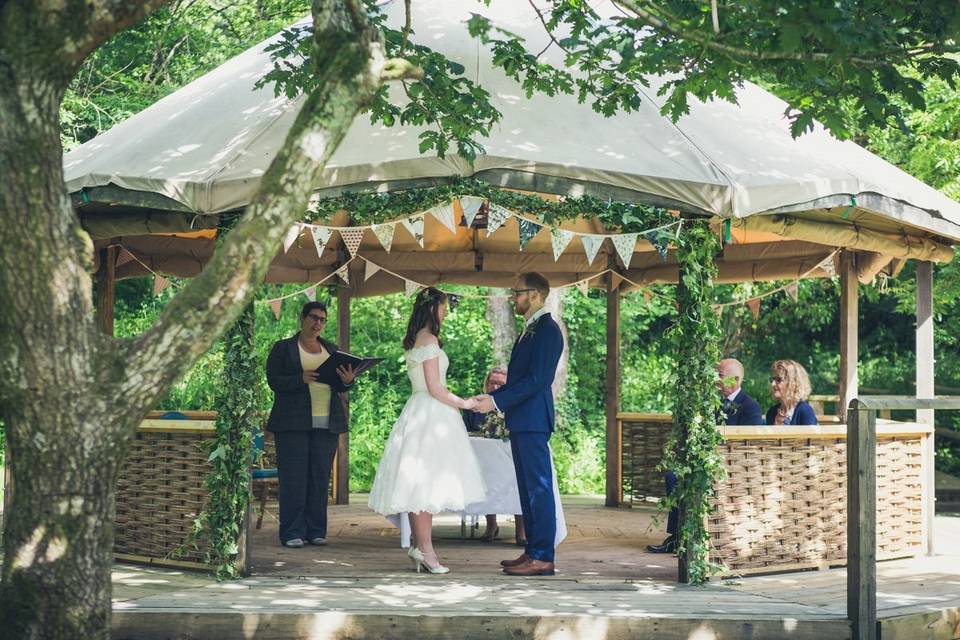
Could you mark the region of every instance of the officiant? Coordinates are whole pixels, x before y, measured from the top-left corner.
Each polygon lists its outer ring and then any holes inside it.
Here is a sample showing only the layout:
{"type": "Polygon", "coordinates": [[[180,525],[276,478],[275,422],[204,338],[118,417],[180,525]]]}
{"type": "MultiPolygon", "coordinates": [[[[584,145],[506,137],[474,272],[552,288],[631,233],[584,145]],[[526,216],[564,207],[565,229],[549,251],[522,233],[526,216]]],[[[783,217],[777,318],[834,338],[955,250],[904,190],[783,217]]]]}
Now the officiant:
{"type": "Polygon", "coordinates": [[[327,508],[330,476],[340,434],[348,430],[344,393],[352,386],[356,374],[351,366],[321,366],[339,350],[336,344],[321,337],[328,318],[327,306],[321,302],[309,302],[301,309],[299,333],[274,343],[266,362],[267,383],[275,395],[266,429],[275,435],[279,481],[279,540],[284,547],[300,548],[306,544],[325,545],[327,534],[327,508]]]}

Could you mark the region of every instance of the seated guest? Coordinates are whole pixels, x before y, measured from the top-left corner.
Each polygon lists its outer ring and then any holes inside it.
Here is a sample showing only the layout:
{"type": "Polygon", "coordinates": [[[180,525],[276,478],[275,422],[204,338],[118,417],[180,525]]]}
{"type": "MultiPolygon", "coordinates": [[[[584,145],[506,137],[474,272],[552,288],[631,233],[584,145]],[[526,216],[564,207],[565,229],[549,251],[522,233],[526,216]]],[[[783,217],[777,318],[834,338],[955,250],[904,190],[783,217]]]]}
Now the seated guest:
{"type": "Polygon", "coordinates": [[[778,360],[772,364],[771,391],[774,398],[779,403],[769,409],[766,415],[766,424],[771,425],[817,425],[818,423],[813,409],[807,401],[811,391],[811,385],[807,372],[800,364],[792,360],[778,360]]]}
{"type": "MultiPolygon", "coordinates": [[[[508,437],[503,417],[495,411],[485,414],[469,411],[462,411],[464,422],[468,431],[472,434],[481,437],[499,439],[508,437]]],[[[490,393],[497,390],[505,384],[507,379],[507,371],[505,367],[499,365],[492,368],[485,379],[484,388],[485,393],[490,393]]],[[[480,540],[486,542],[492,542],[499,535],[499,527],[497,523],[497,514],[486,514],[486,528],[480,540]]],[[[517,544],[526,544],[522,515],[518,514],[515,517],[515,537],[517,544]]]]}
{"type": "MultiPolygon", "coordinates": [[[[719,361],[716,368],[718,376],[717,387],[723,398],[721,408],[717,416],[717,422],[728,425],[759,425],[763,423],[760,405],[741,388],[744,376],[744,367],[738,360],[730,358],[719,361]]],[[[679,517],[679,509],[675,507],[670,510],[667,523],[667,537],[660,545],[648,545],[647,550],[652,553],[671,553],[675,551],[679,517]]],[[[666,495],[671,495],[677,484],[676,474],[672,471],[665,471],[666,495]]]]}

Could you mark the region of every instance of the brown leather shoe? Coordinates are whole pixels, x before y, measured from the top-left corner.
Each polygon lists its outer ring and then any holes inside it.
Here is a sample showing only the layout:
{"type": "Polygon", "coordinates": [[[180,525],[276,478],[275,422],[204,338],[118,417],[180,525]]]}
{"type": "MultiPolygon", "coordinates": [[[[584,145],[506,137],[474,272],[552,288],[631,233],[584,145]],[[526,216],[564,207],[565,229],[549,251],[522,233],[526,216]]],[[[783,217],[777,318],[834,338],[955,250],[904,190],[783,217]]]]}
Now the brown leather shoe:
{"type": "Polygon", "coordinates": [[[506,567],[512,567],[520,565],[531,559],[524,553],[517,558],[512,560],[503,560],[500,562],[501,566],[506,567]]]}
{"type": "Polygon", "coordinates": [[[527,562],[519,565],[504,567],[503,573],[514,576],[552,576],[555,574],[554,563],[534,559],[530,558],[527,562]]]}

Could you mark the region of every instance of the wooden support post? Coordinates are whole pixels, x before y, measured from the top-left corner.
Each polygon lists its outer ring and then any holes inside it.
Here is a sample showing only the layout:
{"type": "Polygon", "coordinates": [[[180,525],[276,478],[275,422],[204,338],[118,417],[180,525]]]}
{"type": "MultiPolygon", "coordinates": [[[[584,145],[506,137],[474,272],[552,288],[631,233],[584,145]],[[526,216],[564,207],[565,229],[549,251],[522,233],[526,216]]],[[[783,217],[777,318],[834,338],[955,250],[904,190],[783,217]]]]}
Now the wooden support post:
{"type": "Polygon", "coordinates": [[[876,602],[876,413],[866,409],[855,399],[849,406],[847,414],[847,613],[852,625],[852,637],[861,640],[876,640],[878,636],[876,602]]]}
{"type": "Polygon", "coordinates": [[[620,405],[620,301],[619,283],[615,284],[611,274],[608,281],[606,313],[606,372],[605,395],[606,429],[606,507],[619,507],[623,501],[622,482],[622,436],[617,418],[620,405]]]}
{"type": "Polygon", "coordinates": [[[840,261],[840,280],[841,284],[840,301],[840,363],[838,400],[837,411],[843,421],[844,413],[852,400],[859,394],[858,382],[858,280],[856,268],[855,253],[843,249],[840,261]]]}
{"type": "Polygon", "coordinates": [[[115,286],[115,267],[117,255],[117,246],[109,246],[99,251],[100,264],[95,276],[96,286],[96,294],[95,305],[98,325],[105,334],[113,336],[114,332],[115,286]]]}
{"type": "MultiPolygon", "coordinates": [[[[343,505],[349,504],[349,431],[340,435],[336,457],[334,504],[343,505]]],[[[350,312],[351,288],[344,286],[338,286],[337,290],[338,306],[338,345],[341,350],[350,351],[350,328],[351,316],[350,312]]],[[[349,425],[349,398],[346,407],[346,420],[349,425]]]]}
{"type": "MultiPolygon", "coordinates": [[[[931,398],[935,397],[933,295],[933,266],[931,262],[920,261],[916,262],[916,398],[931,398]]],[[[931,436],[924,439],[923,464],[923,482],[922,510],[925,553],[933,554],[933,527],[935,507],[934,438],[931,436]]],[[[916,414],[917,423],[934,426],[934,409],[917,409],[916,414]]]]}

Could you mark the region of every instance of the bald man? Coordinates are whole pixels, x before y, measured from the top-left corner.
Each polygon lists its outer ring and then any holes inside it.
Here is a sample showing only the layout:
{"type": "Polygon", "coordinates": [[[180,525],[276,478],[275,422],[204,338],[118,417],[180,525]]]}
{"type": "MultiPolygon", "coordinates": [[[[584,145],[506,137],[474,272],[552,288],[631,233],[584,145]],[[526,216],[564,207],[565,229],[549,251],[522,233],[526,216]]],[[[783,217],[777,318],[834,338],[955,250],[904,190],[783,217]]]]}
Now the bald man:
{"type": "MultiPolygon", "coordinates": [[[[722,395],[722,407],[717,416],[718,423],[729,425],[764,425],[760,404],[741,389],[744,376],[744,367],[737,359],[723,359],[715,366],[718,376],[717,387],[722,395]]],[[[679,510],[673,507],[668,515],[667,528],[667,537],[660,545],[648,545],[647,550],[651,553],[674,553],[676,546],[676,535],[678,530],[679,510]]],[[[673,471],[665,471],[665,482],[667,495],[672,494],[677,483],[677,477],[673,471]]]]}

